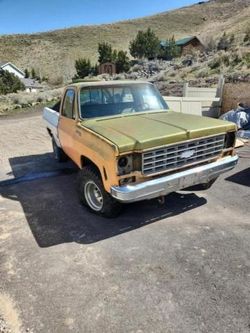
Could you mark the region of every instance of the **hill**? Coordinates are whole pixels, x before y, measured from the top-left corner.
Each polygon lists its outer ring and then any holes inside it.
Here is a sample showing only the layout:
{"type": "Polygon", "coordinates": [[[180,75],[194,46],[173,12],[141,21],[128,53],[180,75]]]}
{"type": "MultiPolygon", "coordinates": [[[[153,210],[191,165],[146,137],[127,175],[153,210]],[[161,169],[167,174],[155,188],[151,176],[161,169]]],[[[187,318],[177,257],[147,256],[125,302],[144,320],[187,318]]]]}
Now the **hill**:
{"type": "Polygon", "coordinates": [[[211,37],[216,38],[224,32],[233,33],[239,41],[249,24],[250,10],[250,0],[211,0],[207,2],[201,2],[194,5],[148,17],[103,25],[83,26],[41,33],[31,34],[10,35],[0,36],[0,60],[6,60],[11,61],[22,68],[29,68],[34,67],[42,76],[71,78],[74,71],[74,60],[80,57],[89,57],[94,63],[97,59],[96,51],[98,43],[104,41],[111,43],[115,48],[127,50],[130,40],[134,38],[138,30],[143,30],[150,26],[162,40],[174,35],[177,39],[189,35],[197,35],[202,41],[206,41],[211,37]]]}

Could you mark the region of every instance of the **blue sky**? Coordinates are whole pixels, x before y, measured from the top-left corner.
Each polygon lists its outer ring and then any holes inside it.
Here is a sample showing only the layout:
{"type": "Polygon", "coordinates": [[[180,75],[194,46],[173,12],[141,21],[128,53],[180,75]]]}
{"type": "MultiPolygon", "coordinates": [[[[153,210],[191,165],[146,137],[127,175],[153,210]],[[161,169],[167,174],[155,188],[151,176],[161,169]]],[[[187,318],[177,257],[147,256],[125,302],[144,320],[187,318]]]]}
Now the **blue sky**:
{"type": "Polygon", "coordinates": [[[197,2],[200,0],[121,0],[45,0],[0,0],[0,34],[25,33],[39,32],[80,25],[98,24],[105,23],[109,23],[126,19],[141,17],[176,8],[189,5],[197,2]]]}

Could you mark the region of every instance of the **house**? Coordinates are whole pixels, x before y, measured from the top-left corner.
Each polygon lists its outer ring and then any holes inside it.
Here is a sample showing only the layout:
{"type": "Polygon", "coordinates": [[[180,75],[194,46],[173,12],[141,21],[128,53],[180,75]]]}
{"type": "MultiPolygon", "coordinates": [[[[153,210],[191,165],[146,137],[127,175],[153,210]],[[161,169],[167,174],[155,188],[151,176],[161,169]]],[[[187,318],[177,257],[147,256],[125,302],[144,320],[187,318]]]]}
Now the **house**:
{"type": "Polygon", "coordinates": [[[41,84],[37,81],[33,79],[29,78],[25,78],[25,73],[10,62],[1,62],[0,60],[0,69],[12,73],[18,77],[24,85],[25,87],[25,91],[28,92],[37,92],[37,91],[42,89],[43,88],[41,84]]]}
{"type": "Polygon", "coordinates": [[[37,81],[33,79],[29,78],[22,78],[20,79],[22,83],[23,83],[25,87],[25,91],[28,92],[36,92],[42,89],[43,88],[41,84],[37,81]]]}
{"type": "Polygon", "coordinates": [[[111,62],[106,62],[108,63],[104,63],[99,66],[99,74],[107,74],[111,75],[116,74],[116,66],[115,64],[111,62]]]}
{"type": "MultiPolygon", "coordinates": [[[[204,46],[199,39],[195,36],[189,36],[191,37],[186,37],[178,40],[174,43],[176,43],[176,46],[180,47],[181,53],[181,55],[184,55],[192,53],[193,50],[196,50],[202,52],[206,51],[204,46]]],[[[161,41],[160,45],[163,48],[167,47],[168,43],[168,41],[161,41]]]]}
{"type": "Polygon", "coordinates": [[[14,74],[18,77],[20,78],[20,79],[25,77],[25,73],[10,62],[1,62],[0,60],[0,69],[7,71],[14,74]]]}

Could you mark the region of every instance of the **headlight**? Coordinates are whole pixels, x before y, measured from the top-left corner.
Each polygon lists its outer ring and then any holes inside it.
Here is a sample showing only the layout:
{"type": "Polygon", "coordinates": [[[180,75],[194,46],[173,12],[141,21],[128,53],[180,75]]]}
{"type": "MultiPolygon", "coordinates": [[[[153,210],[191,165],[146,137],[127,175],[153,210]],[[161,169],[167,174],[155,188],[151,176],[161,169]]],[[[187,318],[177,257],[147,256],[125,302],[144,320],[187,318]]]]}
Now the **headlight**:
{"type": "Polygon", "coordinates": [[[128,164],[128,158],[125,156],[121,157],[120,157],[118,161],[118,166],[121,168],[126,168],[126,167],[128,164]]]}
{"type": "Polygon", "coordinates": [[[234,147],[235,143],[236,136],[236,132],[228,132],[227,134],[226,132],[224,147],[224,149],[230,148],[234,147]]]}
{"type": "Polygon", "coordinates": [[[126,156],[121,156],[118,160],[118,173],[119,175],[123,175],[131,173],[133,170],[133,162],[131,154],[126,156]]]}

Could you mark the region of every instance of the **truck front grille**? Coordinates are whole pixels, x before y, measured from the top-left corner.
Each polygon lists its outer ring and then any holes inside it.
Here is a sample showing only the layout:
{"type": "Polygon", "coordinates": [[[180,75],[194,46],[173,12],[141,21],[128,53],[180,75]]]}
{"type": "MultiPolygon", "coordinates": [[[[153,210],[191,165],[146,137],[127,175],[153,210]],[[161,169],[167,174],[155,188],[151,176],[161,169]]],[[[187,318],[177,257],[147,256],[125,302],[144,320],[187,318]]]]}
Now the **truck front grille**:
{"type": "Polygon", "coordinates": [[[158,173],[187,166],[190,164],[196,164],[208,159],[212,159],[220,155],[224,146],[225,134],[221,135],[217,135],[212,137],[202,138],[178,144],[172,145],[143,153],[142,156],[142,173],[146,175],[158,173]]]}

